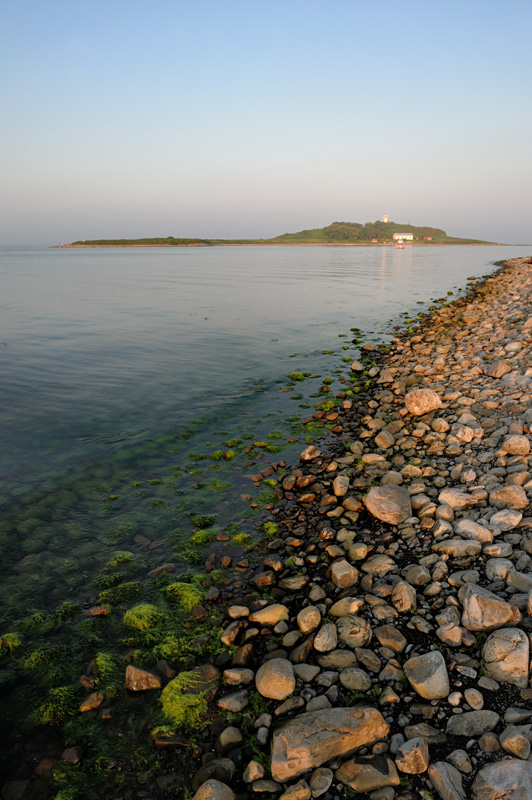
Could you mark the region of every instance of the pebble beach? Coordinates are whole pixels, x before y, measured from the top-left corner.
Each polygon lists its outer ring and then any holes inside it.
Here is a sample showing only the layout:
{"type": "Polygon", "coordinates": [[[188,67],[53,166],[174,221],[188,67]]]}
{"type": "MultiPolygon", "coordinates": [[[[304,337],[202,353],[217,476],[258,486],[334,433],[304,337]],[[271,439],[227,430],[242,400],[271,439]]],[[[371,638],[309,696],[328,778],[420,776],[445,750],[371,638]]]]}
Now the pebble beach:
{"type": "Polygon", "coordinates": [[[434,312],[420,327],[400,335],[385,349],[368,342],[361,349],[375,360],[369,401],[342,404],[331,446],[307,446],[292,473],[279,477],[262,564],[250,578],[247,588],[260,594],[235,596],[227,606],[221,639],[225,649],[212,664],[195,667],[187,691],[208,698],[213,721],[196,750],[187,790],[197,800],[234,800],[260,796],[296,800],[361,797],[373,800],[496,800],[532,798],[532,689],[530,685],[530,635],[532,631],[532,452],[532,258],[507,261],[496,274],[477,282],[468,296],[434,312]]]}

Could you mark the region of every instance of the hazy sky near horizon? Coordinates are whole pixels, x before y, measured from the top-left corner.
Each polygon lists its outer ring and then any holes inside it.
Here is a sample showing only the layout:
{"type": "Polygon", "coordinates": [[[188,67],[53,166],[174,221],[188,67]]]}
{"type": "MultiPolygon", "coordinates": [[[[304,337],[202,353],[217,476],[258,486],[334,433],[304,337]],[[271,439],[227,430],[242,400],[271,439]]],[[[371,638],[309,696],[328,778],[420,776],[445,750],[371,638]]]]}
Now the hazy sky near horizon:
{"type": "Polygon", "coordinates": [[[52,244],[80,239],[155,236],[266,237],[341,220],[367,222],[388,213],[391,220],[443,227],[450,233],[512,243],[532,243],[532,214],[530,209],[532,118],[530,47],[532,5],[529,0],[451,0],[447,2],[330,0],[271,0],[267,2],[196,0],[194,4],[180,0],[4,0],[0,14],[0,81],[2,102],[0,244],[52,244]]]}

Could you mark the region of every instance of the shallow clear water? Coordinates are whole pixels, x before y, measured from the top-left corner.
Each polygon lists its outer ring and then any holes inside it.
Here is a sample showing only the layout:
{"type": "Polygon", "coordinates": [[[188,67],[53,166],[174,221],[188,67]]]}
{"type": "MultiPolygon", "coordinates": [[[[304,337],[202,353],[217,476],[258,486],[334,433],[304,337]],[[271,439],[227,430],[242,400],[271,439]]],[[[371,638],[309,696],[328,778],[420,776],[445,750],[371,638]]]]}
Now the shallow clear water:
{"type": "MultiPolygon", "coordinates": [[[[3,570],[9,577],[0,601],[21,603],[33,575],[51,602],[85,584],[104,548],[116,542],[134,549],[138,532],[152,542],[147,566],[165,556],[164,538],[178,522],[194,485],[192,450],[210,452],[235,435],[252,436],[281,427],[286,416],[306,413],[279,387],[293,371],[327,374],[342,365],[341,357],[357,355],[347,336],[353,326],[377,340],[404,311],[416,314],[430,305],[430,300],[465,286],[468,276],[486,274],[497,260],[529,254],[526,249],[514,247],[343,248],[320,247],[234,247],[220,248],[58,249],[0,248],[0,380],[3,424],[0,433],[0,468],[4,499],[0,535],[3,570]],[[331,349],[336,362],[322,352],[331,349]]],[[[204,473],[194,506],[230,514],[235,506],[231,486],[242,488],[243,480],[225,463],[217,473],[204,473]],[[211,484],[223,475],[225,490],[211,484]]],[[[311,390],[305,386],[303,401],[311,390]]]]}

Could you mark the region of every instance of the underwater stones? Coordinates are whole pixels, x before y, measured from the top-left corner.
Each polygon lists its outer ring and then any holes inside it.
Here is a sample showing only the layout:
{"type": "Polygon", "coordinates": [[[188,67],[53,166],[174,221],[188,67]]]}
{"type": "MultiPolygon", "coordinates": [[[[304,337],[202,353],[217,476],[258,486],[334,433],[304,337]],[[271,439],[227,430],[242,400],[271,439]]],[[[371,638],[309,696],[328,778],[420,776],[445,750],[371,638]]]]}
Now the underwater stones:
{"type": "Polygon", "coordinates": [[[419,695],[425,699],[439,699],[448,696],[450,690],[448,673],[444,658],[440,652],[436,650],[419,656],[414,656],[404,663],[404,672],[410,684],[419,695]]]}
{"type": "Polygon", "coordinates": [[[131,691],[144,691],[154,689],[158,689],[162,687],[162,682],[160,677],[148,671],[137,668],[132,665],[128,665],[126,669],[125,682],[125,687],[131,691]]]}
{"type": "Polygon", "coordinates": [[[440,397],[434,390],[428,389],[414,389],[407,393],[405,397],[405,405],[409,413],[416,416],[421,416],[437,409],[441,408],[442,404],[440,397]]]}
{"type": "Polygon", "coordinates": [[[496,680],[514,684],[521,688],[528,687],[529,665],[529,640],[527,635],[518,628],[504,628],[491,633],[487,638],[482,651],[483,665],[488,674],[496,680]]]}
{"type": "Polygon", "coordinates": [[[317,449],[315,445],[310,445],[304,449],[300,455],[300,460],[305,463],[306,462],[310,462],[322,456],[321,452],[317,449]]]}
{"type": "Polygon", "coordinates": [[[271,699],[280,700],[284,700],[292,694],[295,688],[296,682],[292,663],[286,659],[282,658],[272,658],[264,663],[259,669],[256,674],[255,680],[257,691],[263,696],[271,699]]]}
{"type": "Polygon", "coordinates": [[[487,632],[517,623],[521,620],[521,614],[515,606],[501,599],[492,592],[474,584],[468,584],[463,603],[462,625],[469,631],[487,632]]]}
{"type": "Polygon", "coordinates": [[[337,708],[305,713],[291,720],[284,726],[274,732],[272,746],[271,774],[275,781],[287,782],[328,761],[365,745],[371,744],[388,735],[389,728],[381,713],[373,708],[353,707],[351,708],[337,708]]]}
{"type": "Polygon", "coordinates": [[[364,499],[365,504],[369,512],[378,519],[389,524],[397,525],[403,522],[412,515],[412,508],[409,494],[404,487],[393,484],[387,484],[383,486],[372,487],[369,491],[364,499]]]}

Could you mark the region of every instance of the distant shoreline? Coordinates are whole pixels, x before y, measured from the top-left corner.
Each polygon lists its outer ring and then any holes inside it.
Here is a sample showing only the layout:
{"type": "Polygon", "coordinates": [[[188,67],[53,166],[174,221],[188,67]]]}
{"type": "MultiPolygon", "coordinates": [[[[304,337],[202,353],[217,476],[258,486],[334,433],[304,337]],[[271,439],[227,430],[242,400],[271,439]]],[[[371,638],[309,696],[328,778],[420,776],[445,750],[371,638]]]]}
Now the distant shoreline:
{"type": "MultiPolygon", "coordinates": [[[[172,248],[219,247],[346,247],[379,247],[396,248],[396,243],[390,243],[345,242],[341,243],[311,242],[270,242],[242,242],[214,242],[208,244],[204,243],[184,244],[175,245],[171,244],[63,244],[49,246],[56,249],[97,249],[120,248],[128,249],[135,248],[172,248]]],[[[404,248],[415,247],[454,246],[530,246],[525,244],[521,245],[513,245],[505,243],[489,242],[464,243],[459,242],[417,242],[404,244],[404,248]]]]}

